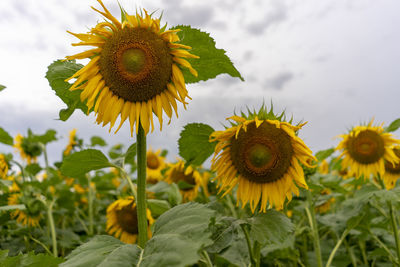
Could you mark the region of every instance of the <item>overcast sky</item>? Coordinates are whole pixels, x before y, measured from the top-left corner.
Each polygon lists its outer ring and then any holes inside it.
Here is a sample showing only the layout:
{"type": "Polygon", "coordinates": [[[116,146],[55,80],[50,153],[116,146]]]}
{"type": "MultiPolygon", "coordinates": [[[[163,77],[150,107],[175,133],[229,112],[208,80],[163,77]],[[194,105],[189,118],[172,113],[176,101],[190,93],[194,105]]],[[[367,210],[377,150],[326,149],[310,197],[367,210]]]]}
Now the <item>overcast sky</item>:
{"type": "MultiPolygon", "coordinates": [[[[148,136],[148,144],[154,148],[168,148],[172,160],[177,154],[177,140],[184,125],[189,122],[199,122],[208,123],[217,130],[234,111],[249,107],[259,108],[263,100],[268,103],[272,100],[277,110],[285,110],[297,120],[309,121],[299,135],[314,152],[336,145],[339,140],[332,138],[345,132],[352,126],[375,117],[375,121],[389,123],[400,116],[399,104],[400,94],[400,74],[398,65],[400,61],[400,0],[301,0],[249,0],[245,1],[223,0],[182,1],[178,0],[148,0],[144,1],[120,0],[121,5],[130,13],[141,7],[151,11],[163,11],[163,21],[169,25],[188,24],[208,32],[214,37],[218,48],[224,48],[244,78],[245,82],[221,74],[216,79],[188,86],[189,93],[192,98],[186,111],[179,107],[179,119],[174,118],[169,126],[164,127],[162,133],[158,129],[148,136]]],[[[57,130],[61,140],[49,147],[51,158],[55,160],[59,159],[61,151],[68,141],[68,130],[78,128],[78,136],[87,140],[94,134],[107,138],[109,144],[123,143],[127,146],[135,140],[130,137],[128,127],[124,126],[117,135],[108,134],[108,129],[96,125],[94,116],[87,117],[77,110],[67,122],[58,121],[58,111],[66,106],[55,95],[44,76],[51,62],[82,51],[82,47],[72,47],[69,43],[77,41],[65,31],[84,32],[101,20],[101,16],[90,9],[90,5],[100,7],[96,0],[73,0],[69,1],[49,0],[1,0],[0,5],[0,83],[8,87],[0,93],[0,126],[14,136],[31,128],[36,133],[42,133],[51,128],[57,130]]],[[[104,0],[105,5],[119,18],[119,9],[116,1],[104,0]]],[[[0,151],[11,151],[5,146],[0,144],[0,151]]]]}

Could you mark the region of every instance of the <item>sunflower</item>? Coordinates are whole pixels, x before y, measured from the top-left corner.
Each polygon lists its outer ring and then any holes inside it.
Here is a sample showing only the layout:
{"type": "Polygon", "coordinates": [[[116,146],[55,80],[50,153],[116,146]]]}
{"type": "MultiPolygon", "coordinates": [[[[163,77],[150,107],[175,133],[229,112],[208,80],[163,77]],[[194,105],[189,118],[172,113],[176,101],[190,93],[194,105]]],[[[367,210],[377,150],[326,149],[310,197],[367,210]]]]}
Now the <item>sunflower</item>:
{"type": "Polygon", "coordinates": [[[0,177],[1,179],[5,179],[7,175],[9,167],[4,155],[2,154],[0,154],[0,177]]]}
{"type": "Polygon", "coordinates": [[[166,171],[166,177],[165,181],[170,184],[175,183],[179,185],[182,196],[184,202],[193,200],[197,197],[200,186],[202,186],[204,191],[205,180],[202,174],[191,166],[185,167],[185,162],[182,160],[180,160],[174,164],[171,164],[170,168],[166,171]]]}
{"type": "MultiPolygon", "coordinates": [[[[115,201],[107,207],[107,215],[106,232],[118,238],[123,242],[132,244],[136,242],[138,235],[137,213],[136,204],[132,196],[124,199],[120,199],[115,201]]],[[[151,238],[151,232],[150,227],[154,222],[149,209],[147,209],[148,233],[148,237],[151,238]]]]}
{"type": "Polygon", "coordinates": [[[324,174],[328,174],[329,172],[329,163],[325,160],[323,160],[319,166],[318,171],[320,172],[318,173],[324,174]]]}
{"type": "Polygon", "coordinates": [[[20,204],[24,203],[26,208],[27,209],[23,210],[17,209],[11,212],[11,217],[16,219],[17,222],[22,224],[26,226],[33,227],[39,226],[39,222],[41,218],[40,210],[41,211],[42,210],[42,206],[39,200],[33,199],[27,200],[25,204],[23,198],[23,197],[21,193],[16,193],[11,195],[10,195],[8,199],[8,205],[16,205],[20,204]]]}
{"type": "Polygon", "coordinates": [[[69,142],[65,150],[64,151],[64,155],[66,156],[70,154],[73,149],[78,143],[76,141],[76,133],[77,129],[72,129],[69,133],[69,142]]]}
{"type": "Polygon", "coordinates": [[[34,142],[30,142],[27,138],[25,138],[20,134],[19,134],[15,137],[15,141],[14,146],[19,153],[22,159],[27,161],[28,164],[35,163],[37,160],[37,156],[39,156],[42,152],[42,150],[39,144],[34,142]]]}
{"type": "Polygon", "coordinates": [[[162,180],[163,176],[161,172],[166,166],[165,162],[165,158],[160,155],[162,150],[152,151],[152,149],[149,149],[146,156],[147,164],[146,172],[147,176],[147,183],[151,184],[155,184],[159,181],[162,180]]]}
{"type": "Polygon", "coordinates": [[[325,213],[330,210],[331,206],[335,201],[335,198],[331,196],[328,196],[332,193],[330,189],[326,188],[322,190],[320,194],[323,196],[324,196],[324,198],[321,202],[317,203],[316,202],[315,210],[319,213],[325,213]]]}
{"type": "Polygon", "coordinates": [[[153,131],[153,112],[158,118],[161,131],[162,127],[162,110],[171,118],[173,109],[178,117],[176,100],[186,105],[185,98],[189,98],[184,79],[180,66],[187,68],[196,77],[197,73],[185,58],[199,58],[187,52],[191,47],[177,43],[180,39],[177,34],[180,29],[165,30],[166,26],[160,28],[160,19],[155,19],[145,11],[131,15],[122,10],[123,22],[119,22],[108,10],[100,0],[98,0],[104,11],[91,7],[104,17],[105,21],[99,23],[86,34],[70,33],[82,41],[71,45],[78,46],[94,46],[95,48],[70,56],[66,56],[66,60],[81,59],[90,59],[89,63],[66,80],[77,78],[70,90],[83,90],[80,96],[82,101],[87,100],[88,113],[93,107],[97,116],[96,121],[104,126],[110,123],[110,132],[113,127],[119,115],[121,115],[120,124],[116,133],[129,116],[131,135],[133,135],[135,122],[137,134],[139,121],[147,134],[151,125],[153,131]]]}
{"type": "MultiPolygon", "coordinates": [[[[386,161],[385,162],[385,172],[382,176],[382,178],[385,184],[386,189],[391,190],[389,189],[393,189],[395,185],[398,178],[400,178],[400,163],[398,163],[394,165],[386,161]]],[[[393,148],[393,150],[395,154],[399,159],[400,157],[400,146],[398,146],[393,148]]]]}
{"type": "Polygon", "coordinates": [[[382,126],[372,126],[373,120],[371,120],[368,125],[354,127],[348,134],[340,135],[343,139],[336,148],[336,150],[342,150],[342,152],[338,158],[343,158],[341,163],[343,169],[348,168],[349,173],[354,174],[356,178],[364,177],[365,179],[369,178],[371,174],[377,176],[378,174],[383,175],[385,172],[385,160],[391,164],[397,164],[399,160],[391,148],[395,144],[399,144],[400,140],[394,139],[390,133],[385,132],[382,126]]]}
{"type": "Polygon", "coordinates": [[[241,200],[243,208],[249,202],[253,214],[259,203],[261,203],[260,211],[265,212],[267,208],[273,206],[277,209],[282,209],[286,197],[290,202],[293,193],[299,195],[298,186],[308,189],[304,176],[304,173],[300,163],[309,168],[314,168],[310,164],[311,160],[316,160],[311,151],[295,133],[305,124],[295,126],[281,120],[285,118],[283,113],[278,116],[273,114],[272,109],[269,111],[263,106],[258,113],[250,113],[246,116],[243,112],[241,117],[237,115],[230,117],[232,127],[219,131],[213,132],[210,136],[210,142],[217,142],[211,168],[217,173],[216,178],[220,192],[226,188],[224,195],[231,191],[238,184],[237,194],[238,204],[241,200]]]}

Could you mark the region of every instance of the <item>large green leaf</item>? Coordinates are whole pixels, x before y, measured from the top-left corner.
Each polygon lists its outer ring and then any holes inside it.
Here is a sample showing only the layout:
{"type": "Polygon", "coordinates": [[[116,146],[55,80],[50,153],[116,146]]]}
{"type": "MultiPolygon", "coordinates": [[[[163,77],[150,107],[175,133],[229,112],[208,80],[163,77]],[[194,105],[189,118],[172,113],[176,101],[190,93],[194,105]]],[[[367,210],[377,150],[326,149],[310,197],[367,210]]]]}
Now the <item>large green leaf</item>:
{"type": "Polygon", "coordinates": [[[61,172],[66,176],[73,177],[81,175],[86,173],[90,171],[113,166],[108,160],[107,158],[101,151],[93,149],[88,149],[78,152],[74,153],[64,158],[61,168],[61,172]]]}
{"type": "Polygon", "coordinates": [[[200,123],[191,123],[186,125],[180,135],[180,138],[178,142],[179,146],[179,153],[181,157],[185,159],[188,164],[197,165],[201,165],[214,151],[215,146],[217,142],[209,142],[209,137],[212,132],[214,132],[214,129],[208,125],[200,123]]]}
{"type": "Polygon", "coordinates": [[[72,114],[76,110],[74,109],[79,109],[86,114],[87,112],[87,106],[81,102],[80,97],[81,90],[69,91],[71,84],[65,81],[66,79],[70,77],[76,72],[84,66],[80,64],[76,64],[74,60],[72,61],[64,61],[58,60],[49,65],[46,75],[50,85],[55,92],[58,97],[67,105],[67,108],[60,110],[59,114],[60,120],[66,121],[72,114]]]}
{"type": "Polygon", "coordinates": [[[225,50],[216,48],[216,44],[212,37],[207,33],[191,27],[190,26],[178,25],[172,29],[180,29],[181,31],[177,33],[181,40],[181,43],[192,47],[191,53],[201,58],[197,59],[187,59],[192,66],[198,73],[198,77],[193,76],[186,68],[183,68],[183,73],[186,83],[195,83],[199,81],[203,81],[214,78],[218,75],[225,73],[233,77],[239,77],[242,81],[244,80],[238,70],[234,66],[229,57],[225,54],[225,50]]]}
{"type": "Polygon", "coordinates": [[[154,199],[148,199],[147,201],[148,207],[150,210],[152,215],[154,216],[158,216],[162,214],[171,208],[171,206],[168,202],[164,200],[154,199]]]}
{"type": "Polygon", "coordinates": [[[13,144],[13,139],[4,129],[0,127],[0,142],[4,144],[12,146],[13,144]]]}
{"type": "Polygon", "coordinates": [[[93,239],[75,249],[66,257],[67,261],[61,264],[60,267],[106,267],[110,266],[121,267],[129,267],[136,266],[141,253],[141,249],[135,245],[126,244],[111,236],[100,235],[93,238],[93,239]]]}
{"type": "Polygon", "coordinates": [[[291,222],[290,219],[281,213],[273,210],[269,210],[265,213],[262,213],[247,220],[251,226],[250,233],[252,240],[257,240],[260,244],[273,243],[282,243],[286,239],[288,235],[292,234],[294,230],[294,226],[291,222]]]}
{"type": "Polygon", "coordinates": [[[0,250],[0,266],[5,267],[40,267],[44,266],[49,267],[57,267],[64,260],[61,258],[57,258],[50,255],[43,254],[39,254],[35,255],[32,251],[27,254],[20,254],[16,256],[11,257],[7,257],[8,251],[6,250],[0,250]]]}

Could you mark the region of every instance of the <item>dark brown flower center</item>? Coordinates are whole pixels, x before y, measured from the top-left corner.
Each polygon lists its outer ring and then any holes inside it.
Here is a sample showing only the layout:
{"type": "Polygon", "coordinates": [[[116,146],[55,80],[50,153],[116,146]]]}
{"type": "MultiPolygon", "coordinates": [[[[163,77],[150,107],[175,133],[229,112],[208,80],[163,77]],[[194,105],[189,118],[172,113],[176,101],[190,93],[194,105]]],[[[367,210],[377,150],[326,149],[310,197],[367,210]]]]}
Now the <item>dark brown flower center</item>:
{"type": "Polygon", "coordinates": [[[147,156],[147,167],[150,169],[158,169],[160,166],[160,162],[158,158],[155,154],[152,153],[147,156]]]}
{"type": "MultiPolygon", "coordinates": [[[[190,185],[196,186],[196,182],[193,176],[193,172],[186,175],[185,176],[184,170],[180,170],[174,169],[171,175],[171,176],[174,183],[179,183],[179,181],[182,181],[190,185]]],[[[191,188],[184,188],[180,190],[187,191],[193,189],[191,188]]]]}
{"type": "Polygon", "coordinates": [[[136,207],[132,208],[132,206],[130,205],[116,211],[117,219],[117,221],[120,226],[124,232],[128,232],[130,234],[138,234],[137,213],[136,207]]]}
{"type": "Polygon", "coordinates": [[[252,123],[247,126],[247,131],[241,129],[239,133],[238,138],[232,137],[231,142],[231,156],[233,164],[241,175],[250,181],[258,183],[268,183],[276,181],[283,177],[290,165],[293,154],[293,150],[290,137],[284,130],[278,128],[274,125],[264,121],[257,129],[255,123],[252,123]]]}
{"type": "Polygon", "coordinates": [[[370,130],[364,130],[359,133],[356,137],[350,137],[347,142],[347,148],[350,156],[358,162],[364,164],[369,164],[374,163],[378,161],[383,157],[385,149],[384,146],[384,142],[380,135],[374,131],[370,130]]]}
{"type": "Polygon", "coordinates": [[[105,81],[106,86],[116,95],[124,99],[125,101],[136,102],[148,101],[165,90],[167,83],[170,83],[172,72],[172,56],[166,42],[160,36],[148,29],[127,27],[114,33],[105,43],[101,51],[99,64],[101,73],[105,81]]]}

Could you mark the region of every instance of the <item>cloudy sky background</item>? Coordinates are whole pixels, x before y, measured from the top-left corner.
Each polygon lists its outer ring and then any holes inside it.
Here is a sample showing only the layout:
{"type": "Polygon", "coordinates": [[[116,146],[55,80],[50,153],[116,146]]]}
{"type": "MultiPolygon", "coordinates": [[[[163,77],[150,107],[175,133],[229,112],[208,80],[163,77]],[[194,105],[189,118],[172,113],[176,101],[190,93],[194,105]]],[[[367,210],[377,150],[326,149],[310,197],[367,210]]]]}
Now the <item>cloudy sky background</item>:
{"type": "MultiPolygon", "coordinates": [[[[328,0],[324,1],[310,0],[252,0],[244,1],[222,0],[183,1],[175,0],[149,0],[145,1],[119,0],[130,14],[141,6],[151,11],[155,10],[164,11],[163,19],[168,25],[189,24],[210,33],[217,43],[217,47],[225,49],[246,82],[220,74],[216,79],[187,86],[192,99],[186,112],[179,106],[179,119],[174,118],[169,126],[164,126],[162,133],[157,129],[148,136],[148,144],[154,148],[167,148],[170,152],[169,159],[174,159],[177,154],[177,141],[183,126],[189,122],[201,122],[209,124],[216,129],[220,129],[226,118],[232,115],[234,109],[239,110],[247,106],[259,108],[264,99],[267,104],[272,100],[277,111],[284,109],[297,120],[309,121],[299,135],[314,152],[336,145],[340,141],[332,137],[345,132],[352,126],[375,117],[375,121],[389,123],[400,116],[398,105],[400,97],[400,74],[398,65],[400,61],[400,15],[400,2],[396,0],[328,0]]],[[[79,137],[88,140],[93,135],[103,136],[109,144],[124,143],[128,147],[133,141],[125,124],[117,135],[109,135],[108,129],[96,125],[94,116],[87,117],[77,110],[67,122],[57,120],[59,110],[65,107],[62,101],[56,97],[44,76],[51,61],[83,51],[81,47],[72,47],[69,43],[77,41],[65,31],[84,32],[101,20],[101,16],[90,9],[90,5],[100,7],[96,0],[76,0],[70,1],[48,0],[1,0],[0,5],[0,83],[8,87],[0,93],[0,126],[14,136],[18,133],[25,134],[28,128],[40,134],[51,128],[58,130],[59,142],[49,145],[50,158],[54,161],[60,158],[62,150],[68,141],[68,131],[77,127],[79,137]]],[[[104,0],[105,5],[119,18],[119,9],[115,0],[104,0]]],[[[0,151],[12,151],[9,147],[0,144],[0,151]]]]}

